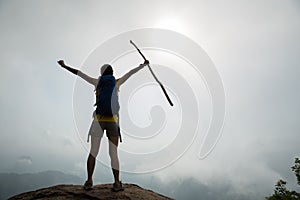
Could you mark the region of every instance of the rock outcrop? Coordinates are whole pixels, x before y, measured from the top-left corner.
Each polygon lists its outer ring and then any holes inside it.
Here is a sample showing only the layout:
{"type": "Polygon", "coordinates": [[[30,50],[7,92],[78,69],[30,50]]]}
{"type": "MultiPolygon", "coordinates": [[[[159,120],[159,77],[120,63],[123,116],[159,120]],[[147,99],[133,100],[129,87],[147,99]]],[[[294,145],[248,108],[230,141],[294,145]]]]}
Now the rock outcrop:
{"type": "Polygon", "coordinates": [[[82,186],[78,185],[59,185],[20,194],[10,198],[9,200],[31,200],[35,199],[44,200],[82,200],[86,199],[87,200],[92,199],[90,200],[114,199],[125,200],[123,199],[130,200],[168,200],[172,199],[149,190],[144,189],[134,184],[124,184],[125,191],[115,192],[111,191],[112,185],[110,184],[103,184],[101,185],[95,185],[91,191],[85,191],[82,186]]]}

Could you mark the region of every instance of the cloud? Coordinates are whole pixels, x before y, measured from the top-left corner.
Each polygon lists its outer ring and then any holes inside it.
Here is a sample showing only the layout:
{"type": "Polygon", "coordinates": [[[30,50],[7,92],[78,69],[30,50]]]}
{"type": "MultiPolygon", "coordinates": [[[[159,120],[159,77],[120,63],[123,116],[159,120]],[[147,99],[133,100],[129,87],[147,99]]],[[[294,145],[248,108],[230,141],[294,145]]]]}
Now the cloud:
{"type": "Polygon", "coordinates": [[[18,158],[17,163],[17,164],[24,165],[31,165],[32,163],[32,158],[29,156],[22,156],[18,158]]]}
{"type": "Polygon", "coordinates": [[[28,172],[32,172],[33,161],[31,157],[31,156],[24,155],[19,157],[18,157],[14,164],[13,163],[13,167],[11,169],[12,172],[21,173],[28,172]]]}
{"type": "MultiPolygon", "coordinates": [[[[86,152],[76,138],[72,106],[72,90],[75,77],[59,68],[55,62],[59,58],[65,58],[71,64],[78,67],[90,52],[98,45],[113,35],[139,27],[151,27],[163,17],[168,17],[167,9],[173,16],[180,10],[178,17],[188,29],[189,37],[203,46],[216,65],[222,77],[226,91],[227,115],[222,137],[215,149],[207,159],[199,161],[197,155],[200,143],[194,143],[190,150],[176,163],[155,176],[164,178],[163,181],[153,181],[151,187],[158,190],[165,187],[164,192],[172,191],[172,195],[182,199],[196,197],[220,199],[251,199],[254,194],[249,192],[249,188],[258,193],[263,199],[263,194],[270,192],[277,179],[281,177],[286,178],[290,183],[295,181],[290,169],[293,159],[300,151],[298,141],[300,131],[298,122],[300,110],[299,79],[300,24],[299,17],[300,6],[298,1],[257,1],[230,1],[216,2],[192,1],[188,3],[184,1],[152,1],[148,4],[135,1],[112,3],[101,1],[78,2],[64,1],[48,1],[44,2],[32,1],[0,1],[0,24],[2,28],[0,35],[0,52],[2,56],[0,62],[0,106],[1,110],[0,119],[1,134],[0,147],[0,171],[10,169],[21,172],[28,170],[39,171],[50,168],[59,168],[78,172],[85,171],[86,152]],[[145,14],[146,9],[152,11],[150,16],[145,14]],[[239,194],[233,190],[240,190],[239,194]]],[[[84,127],[88,130],[90,117],[84,120],[84,127]]],[[[104,180],[111,180],[107,174],[104,180]]],[[[101,180],[102,173],[96,175],[101,180]]],[[[142,183],[142,178],[134,180],[142,183]]]]}

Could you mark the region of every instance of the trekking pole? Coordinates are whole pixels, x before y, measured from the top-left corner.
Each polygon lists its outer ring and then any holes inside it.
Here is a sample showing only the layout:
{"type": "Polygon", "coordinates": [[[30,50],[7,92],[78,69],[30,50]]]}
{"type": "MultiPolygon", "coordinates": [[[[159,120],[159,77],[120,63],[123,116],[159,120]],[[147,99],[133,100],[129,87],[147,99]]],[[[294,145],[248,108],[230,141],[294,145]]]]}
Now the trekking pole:
{"type": "MultiPolygon", "coordinates": [[[[160,81],[158,79],[154,73],[152,69],[149,64],[147,65],[151,73],[156,81],[160,86],[169,103],[172,107],[173,105],[173,104],[164,87],[160,81]]],[[[146,62],[147,59],[146,58],[140,50],[132,40],[130,40],[130,42],[136,49],[146,62]]]]}

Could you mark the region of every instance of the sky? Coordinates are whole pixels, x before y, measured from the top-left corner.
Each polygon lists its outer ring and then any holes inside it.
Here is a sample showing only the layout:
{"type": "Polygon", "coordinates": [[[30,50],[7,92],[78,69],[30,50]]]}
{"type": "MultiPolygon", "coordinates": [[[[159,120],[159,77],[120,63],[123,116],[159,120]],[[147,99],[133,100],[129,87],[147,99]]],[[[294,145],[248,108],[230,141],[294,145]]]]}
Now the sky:
{"type": "MultiPolygon", "coordinates": [[[[0,125],[1,129],[0,152],[0,172],[35,173],[48,170],[57,170],[84,177],[88,143],[84,142],[90,124],[94,98],[93,87],[59,67],[56,62],[59,58],[94,77],[98,76],[99,66],[91,66],[104,64],[106,56],[120,51],[114,58],[118,58],[114,63],[116,76],[120,76],[143,61],[136,52],[121,52],[128,42],[128,49],[132,48],[127,40],[121,41],[119,51],[111,41],[133,30],[158,29],[168,30],[184,36],[202,48],[200,57],[204,63],[213,65],[222,81],[225,97],[225,118],[221,136],[212,152],[203,159],[199,159],[199,149],[204,139],[204,132],[208,129],[214,106],[209,99],[211,93],[205,89],[205,77],[196,81],[193,70],[175,54],[158,51],[159,45],[145,50],[158,76],[163,80],[175,104],[173,110],[169,107],[160,90],[146,69],[142,70],[125,84],[120,92],[121,106],[129,109],[122,126],[126,132],[126,122],[131,123],[119,148],[130,154],[120,154],[121,169],[124,165],[123,180],[136,183],[179,199],[227,199],[260,199],[271,194],[277,180],[281,178],[288,181],[288,187],[296,190],[296,180],[290,168],[295,157],[299,156],[300,149],[299,145],[300,81],[299,55],[300,47],[300,4],[299,0],[209,1],[119,1],[75,1],[65,0],[33,1],[1,0],[0,5],[0,92],[0,125]],[[156,157],[153,166],[136,155],[144,155],[161,148],[177,136],[171,133],[181,134],[186,133],[190,138],[194,132],[198,136],[180,158],[166,166],[163,157],[156,157]],[[98,56],[105,44],[112,45],[110,51],[97,60],[88,60],[94,55],[98,56]],[[140,139],[151,132],[147,127],[152,123],[159,138],[153,137],[148,140],[140,139]],[[191,133],[192,127],[199,122],[199,130],[191,133]],[[139,142],[132,140],[129,134],[140,138],[139,142]],[[184,130],[179,129],[185,119],[184,130]],[[145,173],[148,168],[157,170],[145,173]],[[194,93],[194,98],[184,95],[194,93]],[[164,163],[162,167],[156,163],[164,163]]],[[[113,181],[106,163],[108,158],[107,154],[106,137],[104,139],[94,179],[99,183],[113,181]]],[[[178,143],[169,151],[178,153],[176,149],[184,148],[178,143]]],[[[137,43],[143,47],[142,36],[137,43]]],[[[186,51],[191,55],[197,57],[194,51],[186,51]]],[[[187,145],[189,141],[183,139],[182,144],[187,145]]],[[[152,41],[145,37],[144,46],[146,42],[152,41]]]]}

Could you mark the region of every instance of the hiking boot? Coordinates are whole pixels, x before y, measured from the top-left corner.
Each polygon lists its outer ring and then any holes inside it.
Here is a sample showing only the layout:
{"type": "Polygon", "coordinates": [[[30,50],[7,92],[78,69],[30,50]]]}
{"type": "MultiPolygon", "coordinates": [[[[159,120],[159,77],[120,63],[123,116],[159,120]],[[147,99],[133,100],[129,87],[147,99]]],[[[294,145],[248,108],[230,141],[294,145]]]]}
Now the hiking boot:
{"type": "Polygon", "coordinates": [[[115,192],[124,191],[124,188],[122,183],[120,180],[119,184],[115,183],[114,182],[112,190],[115,192]]]}
{"type": "Polygon", "coordinates": [[[92,189],[93,183],[93,182],[86,181],[84,185],[84,190],[88,190],[87,191],[92,189]]]}

